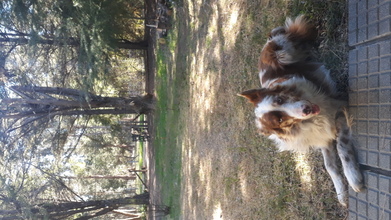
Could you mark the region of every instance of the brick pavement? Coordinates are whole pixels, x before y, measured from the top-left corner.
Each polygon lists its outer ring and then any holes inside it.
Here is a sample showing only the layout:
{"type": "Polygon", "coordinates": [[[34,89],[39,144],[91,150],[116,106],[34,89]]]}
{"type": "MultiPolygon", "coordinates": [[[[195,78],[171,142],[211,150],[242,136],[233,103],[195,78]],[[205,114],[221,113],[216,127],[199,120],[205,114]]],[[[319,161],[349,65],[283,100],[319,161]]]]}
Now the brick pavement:
{"type": "Polygon", "coordinates": [[[348,19],[348,39],[350,48],[349,55],[349,84],[350,88],[349,97],[349,109],[355,120],[353,127],[354,131],[357,135],[358,145],[357,151],[359,161],[362,166],[368,191],[364,193],[356,193],[350,189],[349,206],[349,219],[382,219],[387,220],[391,219],[391,104],[391,26],[390,22],[391,0],[348,0],[349,15],[348,19]]]}

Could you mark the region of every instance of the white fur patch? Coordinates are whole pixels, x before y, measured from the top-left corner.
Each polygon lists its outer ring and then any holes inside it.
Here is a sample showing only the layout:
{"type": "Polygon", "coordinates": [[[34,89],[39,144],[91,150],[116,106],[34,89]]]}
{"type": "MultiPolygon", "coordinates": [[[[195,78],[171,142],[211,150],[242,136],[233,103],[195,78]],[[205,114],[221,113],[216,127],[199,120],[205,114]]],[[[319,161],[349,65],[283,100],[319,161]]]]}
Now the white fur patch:
{"type": "Polygon", "coordinates": [[[306,100],[302,100],[294,102],[287,102],[283,104],[278,106],[274,106],[272,105],[274,97],[266,97],[262,102],[258,103],[258,104],[255,109],[255,116],[260,117],[264,114],[268,112],[275,111],[280,111],[285,112],[291,117],[299,119],[307,119],[311,117],[311,115],[303,115],[303,110],[305,106],[311,106],[312,103],[306,100]]]}
{"type": "Polygon", "coordinates": [[[262,81],[265,73],[266,73],[266,70],[262,69],[261,69],[259,73],[259,77],[261,86],[262,87],[266,88],[268,86],[263,85],[262,81]]]}

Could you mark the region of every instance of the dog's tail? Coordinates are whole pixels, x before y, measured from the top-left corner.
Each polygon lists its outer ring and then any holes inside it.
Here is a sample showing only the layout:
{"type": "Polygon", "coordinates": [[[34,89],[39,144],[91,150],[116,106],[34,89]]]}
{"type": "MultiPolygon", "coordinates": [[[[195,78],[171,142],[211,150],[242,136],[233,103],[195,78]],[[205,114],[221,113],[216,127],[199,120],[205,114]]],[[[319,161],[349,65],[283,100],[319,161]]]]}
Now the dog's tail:
{"type": "Polygon", "coordinates": [[[310,56],[310,50],[317,36],[317,32],[314,26],[305,19],[302,14],[294,19],[287,18],[284,27],[278,27],[272,30],[269,35],[269,39],[262,51],[261,54],[259,65],[261,69],[265,69],[271,66],[273,69],[282,68],[287,65],[307,60],[310,56]]]}

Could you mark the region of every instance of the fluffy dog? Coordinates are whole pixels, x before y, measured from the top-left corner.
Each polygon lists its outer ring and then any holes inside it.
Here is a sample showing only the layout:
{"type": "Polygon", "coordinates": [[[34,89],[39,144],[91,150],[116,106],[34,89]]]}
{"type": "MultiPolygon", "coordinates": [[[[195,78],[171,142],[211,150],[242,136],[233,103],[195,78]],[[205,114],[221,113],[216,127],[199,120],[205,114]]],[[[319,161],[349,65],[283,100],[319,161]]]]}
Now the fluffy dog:
{"type": "Polygon", "coordinates": [[[275,142],[280,151],[288,150],[293,151],[306,151],[312,148],[321,149],[324,159],[325,166],[333,181],[339,202],[345,206],[348,196],[346,187],[343,182],[343,177],[338,169],[337,160],[337,154],[340,157],[345,175],[350,186],[357,192],[364,190],[363,178],[357,163],[354,152],[354,143],[350,127],[351,122],[345,110],[346,101],[339,100],[335,84],[332,80],[327,69],[320,63],[312,61],[311,50],[317,35],[315,28],[302,15],[294,19],[287,19],[284,27],[274,28],[269,35],[269,39],[262,50],[259,63],[261,88],[243,92],[239,95],[247,98],[255,107],[256,125],[260,132],[275,142]]]}

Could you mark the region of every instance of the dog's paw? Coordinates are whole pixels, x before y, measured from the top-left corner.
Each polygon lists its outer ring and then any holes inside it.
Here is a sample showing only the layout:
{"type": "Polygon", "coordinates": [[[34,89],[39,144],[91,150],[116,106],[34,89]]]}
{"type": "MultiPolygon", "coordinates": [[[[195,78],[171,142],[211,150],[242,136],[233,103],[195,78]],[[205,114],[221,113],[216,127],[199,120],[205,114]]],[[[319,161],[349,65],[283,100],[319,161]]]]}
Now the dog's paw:
{"type": "Polygon", "coordinates": [[[355,192],[365,192],[367,190],[365,185],[362,181],[360,182],[356,182],[352,184],[350,184],[350,185],[355,192]]]}
{"type": "Polygon", "coordinates": [[[355,165],[353,164],[349,164],[353,166],[351,166],[345,167],[344,172],[345,170],[345,175],[347,179],[349,184],[355,192],[364,192],[366,189],[363,176],[358,167],[352,165],[355,165]]]}
{"type": "Polygon", "coordinates": [[[342,192],[338,194],[337,195],[338,200],[341,205],[345,207],[347,207],[347,194],[344,190],[344,192],[342,192]]]}

